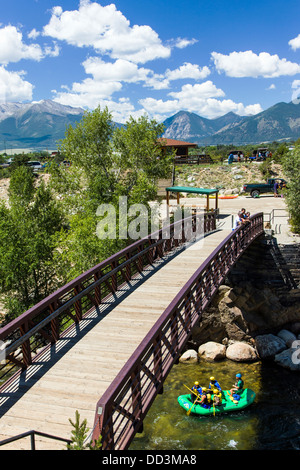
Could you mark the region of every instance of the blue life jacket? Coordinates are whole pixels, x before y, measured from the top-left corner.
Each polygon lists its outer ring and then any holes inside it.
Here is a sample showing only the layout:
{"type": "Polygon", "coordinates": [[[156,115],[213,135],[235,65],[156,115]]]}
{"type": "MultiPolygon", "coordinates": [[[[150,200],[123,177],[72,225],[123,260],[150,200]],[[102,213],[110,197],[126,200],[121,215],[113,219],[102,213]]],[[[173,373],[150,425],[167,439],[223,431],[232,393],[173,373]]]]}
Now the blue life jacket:
{"type": "Polygon", "coordinates": [[[209,388],[210,389],[216,388],[220,391],[222,391],[220,384],[215,380],[214,383],[211,383],[210,381],[209,388]]]}

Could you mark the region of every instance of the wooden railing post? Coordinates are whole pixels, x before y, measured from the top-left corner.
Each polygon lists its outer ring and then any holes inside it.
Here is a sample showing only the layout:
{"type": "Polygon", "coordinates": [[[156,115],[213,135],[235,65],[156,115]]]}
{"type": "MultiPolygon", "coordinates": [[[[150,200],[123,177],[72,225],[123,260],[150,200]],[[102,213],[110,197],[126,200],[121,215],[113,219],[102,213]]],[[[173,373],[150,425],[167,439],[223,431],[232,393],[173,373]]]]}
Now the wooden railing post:
{"type": "MultiPolygon", "coordinates": [[[[159,334],[155,339],[153,343],[153,356],[154,358],[153,363],[153,367],[154,375],[156,379],[156,385],[155,383],[156,388],[158,388],[162,382],[163,375],[162,366],[162,360],[161,339],[161,334],[159,334]]],[[[161,388],[159,392],[159,393],[163,393],[163,389],[161,388]]]]}
{"type": "Polygon", "coordinates": [[[97,441],[101,435],[102,439],[102,450],[113,450],[115,444],[114,440],[113,423],[113,419],[112,410],[111,406],[106,406],[102,407],[101,405],[97,404],[96,417],[93,430],[92,438],[92,442],[97,441]]]}
{"type": "Polygon", "coordinates": [[[133,425],[136,431],[142,432],[143,428],[142,411],[142,393],[140,375],[140,368],[137,363],[137,366],[131,374],[131,379],[132,401],[132,405],[133,425]]]}

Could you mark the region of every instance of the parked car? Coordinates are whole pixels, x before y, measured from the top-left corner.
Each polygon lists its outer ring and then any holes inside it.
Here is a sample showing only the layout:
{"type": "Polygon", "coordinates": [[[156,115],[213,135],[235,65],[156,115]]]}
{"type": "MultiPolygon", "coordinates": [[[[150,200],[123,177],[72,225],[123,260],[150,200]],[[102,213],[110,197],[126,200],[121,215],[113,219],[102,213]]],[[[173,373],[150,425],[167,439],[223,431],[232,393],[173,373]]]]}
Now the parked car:
{"type": "Polygon", "coordinates": [[[267,149],[269,148],[259,148],[255,150],[254,149],[252,156],[249,157],[249,160],[252,161],[265,161],[268,157],[272,157],[272,153],[267,149]]]}
{"type": "Polygon", "coordinates": [[[244,155],[243,151],[239,151],[233,150],[235,151],[231,151],[228,155],[228,163],[237,162],[238,162],[244,161],[244,155]]]}
{"type": "Polygon", "coordinates": [[[243,187],[243,191],[246,192],[250,193],[251,197],[257,197],[262,193],[274,192],[274,187],[275,181],[278,181],[280,187],[286,187],[287,183],[285,179],[279,178],[270,178],[268,179],[267,179],[266,183],[258,184],[245,184],[243,187]]]}
{"type": "Polygon", "coordinates": [[[35,171],[38,171],[43,169],[43,165],[38,161],[28,161],[30,162],[26,162],[26,165],[32,168],[34,172],[35,171]]]}

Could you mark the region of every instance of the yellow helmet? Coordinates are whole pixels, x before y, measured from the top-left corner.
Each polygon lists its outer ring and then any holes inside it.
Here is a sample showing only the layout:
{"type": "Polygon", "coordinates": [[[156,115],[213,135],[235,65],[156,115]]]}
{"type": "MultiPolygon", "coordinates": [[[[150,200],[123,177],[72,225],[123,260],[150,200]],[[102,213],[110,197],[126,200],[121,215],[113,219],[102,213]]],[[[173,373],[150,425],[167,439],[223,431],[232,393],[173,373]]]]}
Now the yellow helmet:
{"type": "Polygon", "coordinates": [[[213,391],[214,394],[217,394],[218,392],[217,388],[216,390],[215,388],[213,391]]]}
{"type": "Polygon", "coordinates": [[[202,387],[202,391],[207,391],[207,388],[206,387],[202,387]]]}
{"type": "Polygon", "coordinates": [[[215,380],[215,377],[211,376],[213,377],[210,377],[210,380],[213,381],[215,380]]]}
{"type": "Polygon", "coordinates": [[[197,381],[194,382],[195,385],[199,385],[199,382],[197,381]]]}

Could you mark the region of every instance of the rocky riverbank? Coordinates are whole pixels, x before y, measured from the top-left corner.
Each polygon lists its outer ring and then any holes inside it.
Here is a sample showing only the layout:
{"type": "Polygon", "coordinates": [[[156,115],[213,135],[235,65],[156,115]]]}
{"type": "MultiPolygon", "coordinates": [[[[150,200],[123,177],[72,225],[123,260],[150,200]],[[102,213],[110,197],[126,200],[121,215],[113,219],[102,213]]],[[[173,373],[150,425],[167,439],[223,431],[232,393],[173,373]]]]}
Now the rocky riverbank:
{"type": "MultiPolygon", "coordinates": [[[[300,371],[300,280],[297,276],[299,272],[297,261],[286,265],[283,258],[279,264],[278,261],[280,248],[269,242],[263,237],[250,247],[237,264],[224,283],[219,289],[209,308],[205,311],[198,325],[194,328],[191,339],[186,350],[180,358],[180,362],[211,361],[217,361],[227,359],[238,362],[263,361],[274,361],[281,366],[296,371],[300,371]]],[[[300,247],[294,244],[294,251],[298,255],[300,247]]],[[[294,259],[300,260],[298,256],[294,259]]]]}

